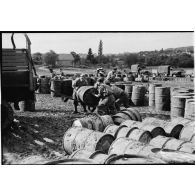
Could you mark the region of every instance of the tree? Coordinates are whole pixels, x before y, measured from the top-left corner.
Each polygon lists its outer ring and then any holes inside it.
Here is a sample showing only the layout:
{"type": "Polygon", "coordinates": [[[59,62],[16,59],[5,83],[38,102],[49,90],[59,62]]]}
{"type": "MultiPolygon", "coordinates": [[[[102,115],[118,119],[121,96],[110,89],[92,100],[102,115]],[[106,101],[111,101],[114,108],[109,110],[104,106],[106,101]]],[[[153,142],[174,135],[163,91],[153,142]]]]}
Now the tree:
{"type": "Polygon", "coordinates": [[[57,55],[54,51],[50,50],[50,52],[48,52],[43,55],[43,59],[44,61],[47,66],[50,65],[53,67],[55,67],[57,59],[58,59],[58,53],[57,55]]]}
{"type": "Polygon", "coordinates": [[[80,54],[75,53],[77,52],[72,51],[71,53],[74,59],[74,64],[78,64],[76,63],[81,64],[81,59],[79,55],[80,54]]]}
{"type": "Polygon", "coordinates": [[[100,64],[102,62],[103,50],[103,44],[102,40],[100,40],[98,50],[98,60],[100,64]]]}
{"type": "Polygon", "coordinates": [[[91,63],[93,63],[94,59],[94,54],[93,56],[92,50],[93,49],[89,48],[87,57],[86,58],[87,61],[91,63]]]}

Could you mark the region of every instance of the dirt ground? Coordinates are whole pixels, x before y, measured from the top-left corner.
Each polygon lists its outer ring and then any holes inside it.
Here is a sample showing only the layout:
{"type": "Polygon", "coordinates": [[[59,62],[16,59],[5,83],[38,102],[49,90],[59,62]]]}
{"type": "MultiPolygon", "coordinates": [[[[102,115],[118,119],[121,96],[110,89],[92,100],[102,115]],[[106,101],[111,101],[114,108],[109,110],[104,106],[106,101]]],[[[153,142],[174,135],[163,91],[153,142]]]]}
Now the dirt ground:
{"type": "MultiPolygon", "coordinates": [[[[49,95],[51,94],[40,94],[36,93],[36,112],[27,112],[15,111],[14,117],[15,119],[11,129],[5,133],[2,137],[3,149],[3,155],[2,164],[40,164],[44,162],[63,158],[67,155],[63,149],[62,142],[63,136],[67,129],[71,127],[72,122],[77,118],[85,116],[83,112],[81,107],[79,105],[79,114],[72,114],[73,110],[73,104],[72,99],[65,103],[62,101],[60,97],[54,98],[49,95]]],[[[157,112],[153,109],[147,106],[142,107],[135,107],[141,114],[142,118],[149,117],[154,117],[159,118],[165,120],[170,120],[170,112],[157,112]]],[[[180,87],[194,88],[193,82],[188,83],[170,82],[162,82],[165,86],[180,87]]],[[[42,69],[41,71],[42,75],[44,72],[42,69]]]]}

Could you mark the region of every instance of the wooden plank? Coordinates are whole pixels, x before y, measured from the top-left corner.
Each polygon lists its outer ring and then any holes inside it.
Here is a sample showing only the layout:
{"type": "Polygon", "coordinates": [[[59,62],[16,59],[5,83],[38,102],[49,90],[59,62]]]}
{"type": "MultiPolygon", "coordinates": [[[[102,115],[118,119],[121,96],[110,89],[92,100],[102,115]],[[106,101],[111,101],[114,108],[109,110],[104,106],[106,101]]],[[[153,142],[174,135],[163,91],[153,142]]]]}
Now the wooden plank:
{"type": "Polygon", "coordinates": [[[6,59],[2,58],[2,62],[5,63],[23,63],[27,62],[27,60],[23,58],[17,59],[6,59]]]}
{"type": "Polygon", "coordinates": [[[26,63],[21,63],[23,62],[17,63],[18,62],[10,63],[6,63],[8,62],[4,63],[6,62],[2,63],[2,66],[28,66],[28,64],[26,63]]]}
{"type": "Polygon", "coordinates": [[[6,56],[2,56],[2,59],[7,60],[12,59],[10,60],[17,59],[15,60],[20,59],[26,59],[27,58],[25,54],[23,54],[21,55],[6,56]]]}
{"type": "Polygon", "coordinates": [[[4,71],[11,70],[28,70],[28,67],[2,67],[3,72],[4,71]]]}

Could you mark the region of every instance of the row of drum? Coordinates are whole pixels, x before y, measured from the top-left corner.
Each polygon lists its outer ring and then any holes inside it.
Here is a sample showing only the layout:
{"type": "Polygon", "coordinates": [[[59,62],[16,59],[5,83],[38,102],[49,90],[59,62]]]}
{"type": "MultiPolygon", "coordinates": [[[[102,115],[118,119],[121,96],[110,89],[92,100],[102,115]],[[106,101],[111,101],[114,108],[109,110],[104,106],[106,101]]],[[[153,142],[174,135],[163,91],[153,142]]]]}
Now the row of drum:
{"type": "MultiPolygon", "coordinates": [[[[97,163],[104,164],[109,164],[107,160],[108,160],[111,155],[116,155],[126,157],[123,155],[129,155],[128,159],[129,158],[133,158],[125,162],[113,161],[117,164],[140,164],[151,164],[155,163],[159,164],[163,163],[162,160],[167,163],[179,163],[179,160],[182,160],[183,164],[189,161],[195,163],[195,156],[190,154],[195,154],[195,145],[189,142],[178,140],[174,138],[170,138],[162,136],[158,136],[152,139],[151,139],[149,143],[144,143],[139,140],[132,139],[128,137],[120,137],[115,140],[113,136],[105,133],[93,131],[88,129],[77,127],[73,127],[65,133],[63,141],[63,145],[66,152],[70,155],[69,158],[80,158],[82,159],[87,157],[94,159],[97,163]],[[164,149],[168,150],[172,154],[170,157],[169,153],[165,153],[164,157],[161,157],[160,153],[164,149]],[[155,158],[155,161],[152,160],[151,158],[155,158]],[[184,154],[185,158],[181,158],[184,154]],[[156,154],[155,150],[159,151],[156,154]]],[[[119,159],[123,161],[125,159],[119,159]]]]}

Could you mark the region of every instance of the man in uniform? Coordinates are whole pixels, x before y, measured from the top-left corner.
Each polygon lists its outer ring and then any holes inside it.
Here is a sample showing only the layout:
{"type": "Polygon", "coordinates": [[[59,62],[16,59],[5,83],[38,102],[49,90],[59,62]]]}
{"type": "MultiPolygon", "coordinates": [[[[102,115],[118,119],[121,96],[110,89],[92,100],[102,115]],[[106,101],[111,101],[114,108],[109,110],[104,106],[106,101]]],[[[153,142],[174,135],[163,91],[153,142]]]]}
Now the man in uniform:
{"type": "Polygon", "coordinates": [[[106,80],[110,82],[114,82],[114,80],[116,76],[117,70],[116,66],[112,71],[109,72],[106,78],[106,80]]]}
{"type": "Polygon", "coordinates": [[[95,89],[96,87],[98,91],[98,95],[96,95],[96,97],[100,97],[100,99],[99,103],[97,107],[97,113],[101,115],[104,114],[116,114],[115,100],[112,89],[107,85],[103,83],[103,79],[101,78],[100,77],[95,85],[95,89]]]}
{"type": "MultiPolygon", "coordinates": [[[[74,114],[79,112],[77,110],[78,103],[77,92],[80,87],[84,86],[88,86],[88,84],[84,76],[84,74],[81,74],[79,78],[78,77],[75,81],[74,80],[72,84],[73,90],[73,98],[74,102],[72,103],[74,103],[75,111],[73,112],[74,114]]],[[[86,109],[85,105],[84,108],[84,112],[87,112],[86,109]]]]}
{"type": "MultiPolygon", "coordinates": [[[[130,107],[129,106],[129,103],[128,94],[122,89],[114,85],[112,85],[111,88],[113,92],[113,94],[115,98],[116,99],[115,104],[117,110],[120,111],[120,106],[122,105],[126,108],[130,107]]],[[[109,86],[110,86],[110,82],[109,81],[105,81],[105,84],[109,86]]]]}

